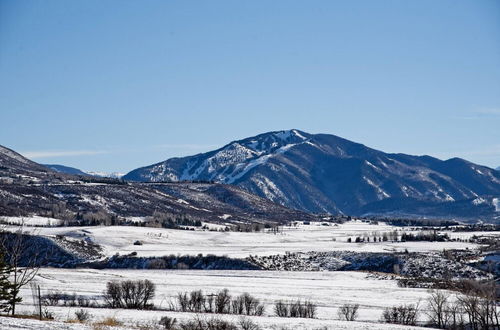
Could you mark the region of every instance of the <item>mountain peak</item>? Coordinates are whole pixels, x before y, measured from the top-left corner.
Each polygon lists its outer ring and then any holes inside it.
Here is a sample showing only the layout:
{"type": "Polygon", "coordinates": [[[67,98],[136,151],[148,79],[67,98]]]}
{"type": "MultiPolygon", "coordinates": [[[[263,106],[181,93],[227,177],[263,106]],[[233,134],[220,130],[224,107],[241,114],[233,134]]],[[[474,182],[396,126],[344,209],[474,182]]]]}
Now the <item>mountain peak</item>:
{"type": "Polygon", "coordinates": [[[187,157],[170,159],[160,163],[135,170],[124,176],[124,180],[141,181],[171,181],[202,180],[233,184],[280,204],[297,209],[313,212],[345,213],[355,215],[388,213],[438,215],[462,215],[476,208],[482,207],[486,213],[493,212],[490,203],[470,206],[470,202],[481,196],[488,201],[500,196],[500,173],[488,168],[458,159],[443,161],[432,157],[401,154],[388,154],[334,135],[324,134],[311,134],[295,129],[268,132],[232,142],[214,151],[187,157]]]}

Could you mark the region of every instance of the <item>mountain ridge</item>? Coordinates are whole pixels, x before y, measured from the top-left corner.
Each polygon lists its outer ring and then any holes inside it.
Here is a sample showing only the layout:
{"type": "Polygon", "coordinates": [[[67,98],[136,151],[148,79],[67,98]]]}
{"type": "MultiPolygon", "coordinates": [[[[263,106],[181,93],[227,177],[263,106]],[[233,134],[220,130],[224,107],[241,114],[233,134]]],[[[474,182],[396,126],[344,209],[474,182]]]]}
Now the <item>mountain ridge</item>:
{"type": "Polygon", "coordinates": [[[500,197],[500,174],[495,170],[457,158],[442,160],[429,156],[416,156],[399,153],[386,153],[334,135],[326,134],[311,134],[295,129],[263,133],[255,136],[233,141],[218,149],[191,156],[173,158],[134,170],[123,176],[125,180],[150,182],[204,180],[233,184],[285,206],[309,212],[341,213],[354,215],[395,213],[424,216],[441,215],[474,217],[486,215],[496,216],[494,198],[500,197]],[[474,212],[464,211],[464,204],[473,206],[474,212]]]}

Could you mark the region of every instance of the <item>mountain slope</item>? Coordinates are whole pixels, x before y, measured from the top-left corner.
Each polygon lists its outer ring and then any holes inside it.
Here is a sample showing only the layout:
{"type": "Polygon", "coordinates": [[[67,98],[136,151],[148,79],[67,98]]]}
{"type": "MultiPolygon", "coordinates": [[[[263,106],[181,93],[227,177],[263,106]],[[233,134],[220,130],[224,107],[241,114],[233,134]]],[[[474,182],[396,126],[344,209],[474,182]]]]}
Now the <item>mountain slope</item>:
{"type": "Polygon", "coordinates": [[[61,173],[63,173],[75,175],[81,175],[85,176],[90,175],[85,172],[84,172],[79,169],[67,166],[55,164],[43,164],[43,166],[47,167],[54,171],[61,173]]]}
{"type": "Polygon", "coordinates": [[[182,158],[174,158],[132,171],[123,177],[125,180],[154,182],[167,181],[203,180],[234,184],[260,196],[289,207],[312,212],[344,213],[357,215],[370,213],[472,217],[481,216],[496,216],[492,199],[500,196],[500,175],[497,171],[456,158],[444,161],[428,156],[414,156],[402,154],[388,154],[333,135],[321,134],[310,134],[296,130],[288,130],[263,134],[230,143],[222,148],[210,152],[182,158]]]}
{"type": "Polygon", "coordinates": [[[83,218],[102,219],[123,219],[131,217],[145,217],[160,213],[175,217],[186,217],[192,220],[219,222],[261,222],[284,222],[298,220],[313,220],[312,215],[285,207],[236,187],[223,184],[201,183],[175,183],[169,184],[127,183],[117,179],[65,174],[57,172],[29,160],[9,149],[0,146],[0,216],[23,216],[38,215],[59,218],[72,222],[83,218]]]}

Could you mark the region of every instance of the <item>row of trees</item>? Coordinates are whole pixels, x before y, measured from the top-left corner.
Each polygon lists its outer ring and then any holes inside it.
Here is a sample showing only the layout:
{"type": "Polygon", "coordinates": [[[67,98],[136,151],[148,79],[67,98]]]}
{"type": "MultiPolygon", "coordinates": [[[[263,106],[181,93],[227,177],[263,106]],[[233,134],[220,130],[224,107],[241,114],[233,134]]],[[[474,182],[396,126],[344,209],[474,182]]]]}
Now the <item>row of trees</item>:
{"type": "MultiPolygon", "coordinates": [[[[428,319],[428,325],[436,328],[445,329],[450,329],[493,330],[500,329],[500,309],[498,305],[498,298],[495,293],[498,289],[494,283],[476,284],[472,289],[467,292],[453,296],[443,291],[432,291],[427,301],[425,313],[428,319]]],[[[406,325],[416,325],[421,312],[419,303],[414,304],[405,304],[389,307],[384,310],[381,316],[381,322],[406,325]]],[[[338,315],[341,320],[352,321],[357,320],[359,305],[346,304],[338,309],[338,315]]]]}
{"type": "Polygon", "coordinates": [[[244,293],[238,296],[232,297],[227,289],[224,289],[214,294],[205,294],[200,290],[188,292],[178,293],[177,298],[178,306],[177,310],[184,312],[194,312],[198,313],[202,312],[209,313],[227,314],[250,315],[259,316],[264,314],[264,305],[261,304],[259,300],[247,293],[244,293]]]}

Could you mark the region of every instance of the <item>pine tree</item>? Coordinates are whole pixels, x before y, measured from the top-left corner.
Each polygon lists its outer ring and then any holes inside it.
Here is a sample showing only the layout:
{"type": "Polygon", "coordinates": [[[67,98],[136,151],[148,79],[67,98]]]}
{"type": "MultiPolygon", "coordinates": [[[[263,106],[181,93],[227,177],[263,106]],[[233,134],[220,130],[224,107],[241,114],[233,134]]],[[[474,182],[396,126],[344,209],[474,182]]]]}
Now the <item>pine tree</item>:
{"type": "Polygon", "coordinates": [[[13,268],[9,264],[5,262],[4,255],[3,251],[0,250],[0,312],[8,313],[10,310],[13,302],[15,299],[17,303],[18,302],[14,295],[15,286],[11,282],[9,278],[11,273],[13,272],[13,268]]]}

